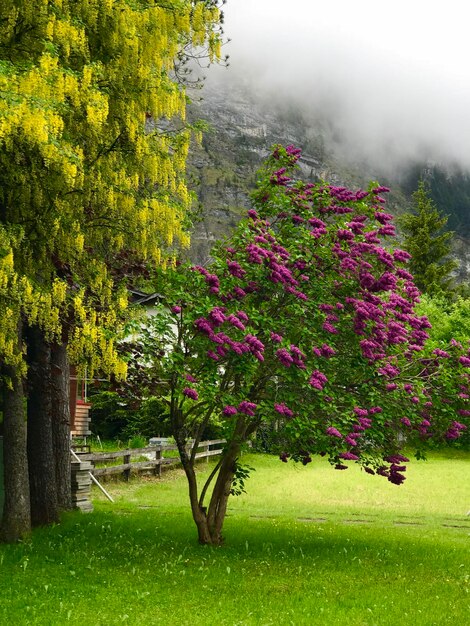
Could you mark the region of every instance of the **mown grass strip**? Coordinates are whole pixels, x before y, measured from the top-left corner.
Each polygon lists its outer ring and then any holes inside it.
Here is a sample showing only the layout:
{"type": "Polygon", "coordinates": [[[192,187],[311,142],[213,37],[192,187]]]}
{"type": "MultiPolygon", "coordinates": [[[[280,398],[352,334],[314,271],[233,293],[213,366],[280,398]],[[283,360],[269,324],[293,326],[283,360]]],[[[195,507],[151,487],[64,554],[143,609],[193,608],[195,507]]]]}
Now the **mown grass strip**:
{"type": "Polygon", "coordinates": [[[233,500],[226,524],[227,544],[221,548],[199,547],[187,507],[186,485],[179,470],[173,470],[160,481],[153,479],[110,484],[116,505],[97,499],[93,515],[68,514],[60,526],[36,530],[30,543],[0,548],[0,623],[16,624],[103,626],[126,623],[187,625],[334,624],[391,626],[411,622],[416,626],[467,624],[470,613],[470,529],[465,512],[470,508],[469,457],[463,454],[448,458],[435,457],[427,464],[412,464],[410,481],[398,488],[379,478],[357,475],[353,469],[340,473],[319,462],[306,468],[286,467],[270,457],[249,456],[245,462],[256,467],[245,495],[233,500]]]}

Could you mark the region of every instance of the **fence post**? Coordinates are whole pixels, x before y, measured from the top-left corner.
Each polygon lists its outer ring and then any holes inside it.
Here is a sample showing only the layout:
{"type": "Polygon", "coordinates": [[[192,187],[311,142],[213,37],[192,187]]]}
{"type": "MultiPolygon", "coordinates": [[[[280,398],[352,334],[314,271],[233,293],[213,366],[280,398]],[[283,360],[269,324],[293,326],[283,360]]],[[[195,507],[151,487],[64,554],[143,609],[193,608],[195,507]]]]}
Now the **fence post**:
{"type": "Polygon", "coordinates": [[[203,445],[203,450],[205,453],[205,459],[206,463],[209,463],[209,455],[208,453],[210,448],[210,444],[208,442],[204,447],[203,445]]]}
{"type": "Polygon", "coordinates": [[[155,460],[160,462],[154,466],[154,475],[161,477],[162,471],[162,465],[161,461],[163,457],[161,447],[157,447],[157,448],[155,452],[155,460]]]}
{"type": "MultiPolygon", "coordinates": [[[[127,454],[123,456],[123,463],[126,464],[130,463],[131,461],[131,455],[129,454],[127,454]]],[[[126,481],[128,481],[130,476],[130,467],[129,469],[125,469],[123,472],[123,476],[126,481]]]]}
{"type": "Polygon", "coordinates": [[[83,511],[93,511],[93,505],[90,498],[91,492],[91,478],[92,480],[91,470],[93,469],[91,461],[71,461],[71,475],[72,497],[72,504],[73,508],[77,508],[83,511]]]}

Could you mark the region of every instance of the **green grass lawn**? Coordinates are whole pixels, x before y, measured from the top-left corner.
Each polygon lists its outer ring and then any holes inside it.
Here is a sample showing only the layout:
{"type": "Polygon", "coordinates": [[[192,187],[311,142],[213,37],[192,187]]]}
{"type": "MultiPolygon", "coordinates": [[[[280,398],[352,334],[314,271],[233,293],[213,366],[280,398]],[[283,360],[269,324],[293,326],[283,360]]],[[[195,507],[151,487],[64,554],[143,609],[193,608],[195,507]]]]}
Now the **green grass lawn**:
{"type": "MultiPolygon", "coordinates": [[[[306,467],[283,464],[271,457],[246,455],[242,461],[256,468],[247,484],[247,494],[232,500],[225,528],[226,544],[223,548],[199,547],[187,506],[186,486],[181,470],[171,469],[162,479],[144,479],[107,484],[116,501],[113,505],[96,492],[94,514],[68,513],[60,526],[36,530],[31,541],[21,545],[0,547],[0,624],[24,624],[102,626],[126,623],[136,625],[241,625],[298,624],[392,626],[400,623],[427,626],[444,624],[464,626],[470,623],[470,516],[470,454],[434,455],[429,462],[411,462],[406,483],[398,488],[379,477],[368,476],[355,467],[341,473],[319,459],[306,467]]],[[[200,465],[201,474],[211,466],[200,465]]]]}

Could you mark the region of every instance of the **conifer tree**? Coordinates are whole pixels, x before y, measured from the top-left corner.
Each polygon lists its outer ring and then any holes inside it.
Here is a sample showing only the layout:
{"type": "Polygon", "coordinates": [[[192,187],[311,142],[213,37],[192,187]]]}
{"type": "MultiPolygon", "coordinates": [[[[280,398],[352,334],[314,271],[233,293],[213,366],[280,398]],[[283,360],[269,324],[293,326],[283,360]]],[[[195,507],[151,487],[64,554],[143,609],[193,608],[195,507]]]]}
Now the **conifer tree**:
{"type": "Polygon", "coordinates": [[[440,214],[427,189],[424,181],[420,181],[418,188],[413,194],[414,212],[402,216],[399,221],[404,233],[403,248],[411,254],[409,268],[414,277],[415,283],[421,291],[432,296],[450,294],[453,288],[451,275],[456,266],[456,262],[449,258],[453,233],[445,230],[448,218],[440,214]]]}

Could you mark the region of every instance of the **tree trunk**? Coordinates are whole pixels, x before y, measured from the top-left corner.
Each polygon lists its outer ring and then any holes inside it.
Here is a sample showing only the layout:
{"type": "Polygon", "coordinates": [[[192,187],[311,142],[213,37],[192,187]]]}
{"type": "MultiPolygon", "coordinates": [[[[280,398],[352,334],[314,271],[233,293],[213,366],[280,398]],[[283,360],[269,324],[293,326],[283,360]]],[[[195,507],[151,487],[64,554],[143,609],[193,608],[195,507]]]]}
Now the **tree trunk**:
{"type": "Polygon", "coordinates": [[[28,332],[28,412],[28,457],[30,488],[31,514],[32,526],[39,526],[58,522],[59,516],[56,482],[56,474],[52,430],[51,405],[50,348],[45,339],[42,331],[36,327],[29,327],[28,332]]]}
{"type": "Polygon", "coordinates": [[[240,451],[240,444],[232,442],[224,455],[220,465],[208,509],[198,499],[198,492],[196,475],[194,469],[194,463],[190,461],[184,446],[178,445],[180,456],[187,477],[192,515],[198,531],[198,540],[200,544],[219,545],[223,543],[222,529],[225,519],[228,500],[231,491],[232,481],[234,476],[236,460],[240,451]]]}
{"type": "Polygon", "coordinates": [[[207,516],[207,522],[211,538],[211,543],[215,545],[221,545],[223,542],[222,530],[226,515],[228,501],[231,491],[233,478],[235,473],[236,465],[236,461],[240,453],[241,444],[236,441],[232,441],[225,453],[218,473],[208,509],[207,516]]]}
{"type": "Polygon", "coordinates": [[[191,507],[193,518],[198,530],[198,540],[200,544],[219,545],[223,543],[222,529],[225,520],[227,505],[235,469],[235,463],[237,456],[234,449],[225,455],[218,472],[216,482],[208,510],[198,502],[194,470],[191,466],[186,473],[188,479],[191,507]]]}
{"type": "Polygon", "coordinates": [[[51,412],[53,445],[55,462],[55,469],[58,505],[61,510],[67,510],[72,508],[71,491],[70,428],[70,411],[69,394],[70,374],[66,343],[51,345],[51,386],[52,408],[51,412]]]}
{"type": "Polygon", "coordinates": [[[194,469],[194,459],[188,453],[186,447],[186,435],[184,427],[184,421],[181,410],[174,410],[172,417],[172,427],[179,453],[188,482],[190,503],[193,518],[198,530],[198,539],[201,544],[219,545],[223,543],[222,529],[225,520],[228,501],[231,491],[232,483],[236,469],[236,462],[241,450],[241,446],[255,427],[246,425],[244,416],[239,416],[230,442],[223,454],[216,476],[215,483],[208,508],[203,506],[204,495],[211,478],[202,491],[202,497],[198,499],[198,488],[196,475],[194,469]]]}
{"type": "MultiPolygon", "coordinates": [[[[12,368],[4,368],[3,372],[11,381],[12,387],[8,389],[5,384],[3,391],[3,426],[4,474],[4,502],[3,515],[0,533],[0,540],[7,542],[15,542],[27,536],[31,530],[31,520],[27,452],[27,429],[24,411],[24,393],[22,380],[12,368]]],[[[19,326],[18,339],[21,345],[21,326],[19,326]]]]}

